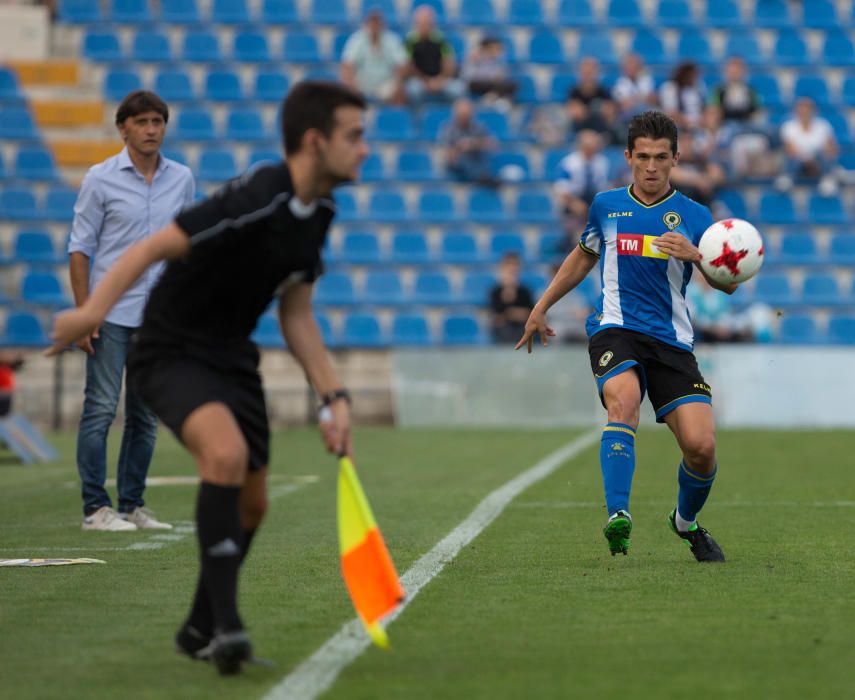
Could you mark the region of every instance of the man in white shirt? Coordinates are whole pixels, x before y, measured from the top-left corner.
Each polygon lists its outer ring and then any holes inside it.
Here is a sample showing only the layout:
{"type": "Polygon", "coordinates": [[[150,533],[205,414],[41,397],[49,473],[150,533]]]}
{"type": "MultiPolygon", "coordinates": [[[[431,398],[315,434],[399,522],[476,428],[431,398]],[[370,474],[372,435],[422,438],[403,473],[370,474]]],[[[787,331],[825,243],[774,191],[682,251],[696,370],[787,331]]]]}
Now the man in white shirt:
{"type": "Polygon", "coordinates": [[[632,53],[625,57],[622,66],[622,72],[612,89],[612,96],[618,107],[621,120],[627,122],[634,116],[655,106],[656,102],[655,84],[652,76],[645,66],[643,61],[639,55],[632,53]]]}
{"type": "Polygon", "coordinates": [[[796,102],[794,117],[788,120],[782,125],[780,133],[785,153],[785,173],[775,181],[779,189],[787,189],[792,186],[793,180],[798,177],[820,179],[819,188],[823,194],[833,194],[836,190],[836,183],[830,172],[836,164],[839,150],[832,126],[829,121],[816,115],[815,103],[811,98],[803,97],[796,102]]]}
{"type": "Polygon", "coordinates": [[[343,49],[341,69],[341,81],[350,87],[359,90],[371,99],[400,104],[404,102],[403,81],[403,72],[409,60],[400,37],[385,28],[385,23],[382,11],[376,7],[370,7],[367,11],[363,27],[350,36],[343,49]]]}

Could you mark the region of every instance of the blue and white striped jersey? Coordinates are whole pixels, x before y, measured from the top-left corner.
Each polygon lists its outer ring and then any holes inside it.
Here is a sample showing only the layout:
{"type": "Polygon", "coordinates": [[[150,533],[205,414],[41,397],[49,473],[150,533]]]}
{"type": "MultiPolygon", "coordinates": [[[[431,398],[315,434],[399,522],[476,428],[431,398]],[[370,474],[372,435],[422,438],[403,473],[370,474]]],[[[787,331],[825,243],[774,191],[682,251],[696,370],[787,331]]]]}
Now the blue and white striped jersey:
{"type": "Polygon", "coordinates": [[[602,290],[595,312],[587,320],[587,332],[589,337],[606,328],[621,327],[644,333],[670,344],[688,350],[693,348],[694,337],[685,296],[686,287],[692,273],[692,264],[675,259],[657,250],[651,241],[669,230],[685,235],[696,246],[703,233],[714,222],[710,210],[673,189],[654,204],[645,205],[633,195],[631,187],[602,192],[596,195],[590,207],[588,223],[579,243],[586,252],[599,256],[602,290]]]}

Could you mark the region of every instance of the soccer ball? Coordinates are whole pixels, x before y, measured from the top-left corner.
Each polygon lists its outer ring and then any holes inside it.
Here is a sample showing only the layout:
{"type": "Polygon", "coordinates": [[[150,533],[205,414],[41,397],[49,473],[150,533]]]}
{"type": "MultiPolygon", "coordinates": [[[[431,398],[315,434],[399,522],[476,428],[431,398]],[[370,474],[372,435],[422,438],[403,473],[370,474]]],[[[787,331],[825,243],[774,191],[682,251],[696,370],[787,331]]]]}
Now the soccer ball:
{"type": "Polygon", "coordinates": [[[731,218],[714,223],[703,234],[698,245],[702,258],[700,265],[707,277],[724,284],[740,283],[752,278],[760,269],[764,256],[764,246],[762,238],[757,229],[750,223],[741,219],[731,218]]]}

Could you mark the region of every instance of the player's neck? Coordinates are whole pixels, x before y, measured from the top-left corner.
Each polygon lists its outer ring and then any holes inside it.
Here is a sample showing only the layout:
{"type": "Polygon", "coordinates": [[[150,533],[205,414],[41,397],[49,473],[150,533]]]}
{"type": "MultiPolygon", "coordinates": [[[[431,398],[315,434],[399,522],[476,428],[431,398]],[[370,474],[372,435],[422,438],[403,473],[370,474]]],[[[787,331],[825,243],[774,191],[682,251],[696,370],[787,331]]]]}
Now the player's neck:
{"type": "Polygon", "coordinates": [[[317,174],[313,162],[296,155],[288,159],[288,165],[295,196],[305,204],[309,204],[319,197],[328,196],[331,188],[317,174]]]}
{"type": "Polygon", "coordinates": [[[630,185],[630,193],[635,199],[648,206],[654,204],[671,192],[672,188],[670,181],[667,181],[664,187],[653,194],[648,194],[634,184],[630,185]]]}

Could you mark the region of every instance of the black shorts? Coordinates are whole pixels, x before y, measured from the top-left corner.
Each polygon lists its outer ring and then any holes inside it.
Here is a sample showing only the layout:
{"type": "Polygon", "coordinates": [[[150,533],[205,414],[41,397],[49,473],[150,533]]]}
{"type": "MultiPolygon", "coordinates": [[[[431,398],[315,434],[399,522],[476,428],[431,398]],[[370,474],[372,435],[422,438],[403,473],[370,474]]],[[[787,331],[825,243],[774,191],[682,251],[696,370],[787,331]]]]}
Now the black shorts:
{"type": "Polygon", "coordinates": [[[194,410],[207,403],[216,402],[225,404],[233,414],[247,443],[250,471],[267,467],[269,459],[269,425],[261,379],[251,357],[236,355],[233,362],[224,361],[224,355],[218,352],[216,364],[206,362],[195,353],[185,353],[173,348],[142,343],[137,340],[132,345],[127,364],[128,383],[164,424],[181,440],[181,429],[186,419],[194,410]]]}
{"type": "Polygon", "coordinates": [[[608,379],[629,369],[635,367],[640,379],[642,400],[648,391],[658,422],[664,422],[664,417],[679,405],[695,402],[711,403],[711,391],[700,372],[695,358],[692,352],[671,345],[646,334],[622,328],[606,328],[589,339],[589,352],[592,370],[595,376],[601,400],[603,400],[603,386],[608,379]]]}

